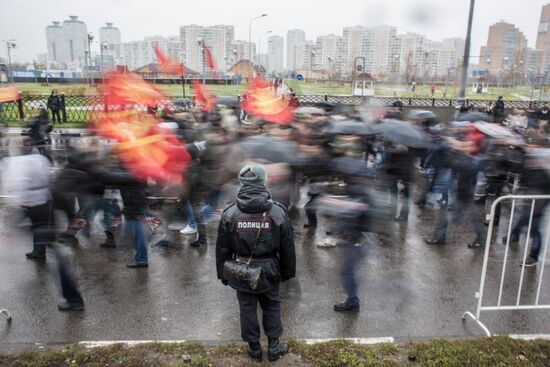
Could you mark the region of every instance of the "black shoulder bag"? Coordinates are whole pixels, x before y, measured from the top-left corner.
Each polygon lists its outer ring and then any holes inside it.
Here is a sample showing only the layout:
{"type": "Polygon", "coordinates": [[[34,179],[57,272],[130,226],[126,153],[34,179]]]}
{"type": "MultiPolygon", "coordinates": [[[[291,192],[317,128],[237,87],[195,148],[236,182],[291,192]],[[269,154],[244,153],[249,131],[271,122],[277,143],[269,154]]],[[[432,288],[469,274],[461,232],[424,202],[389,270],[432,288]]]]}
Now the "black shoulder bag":
{"type": "Polygon", "coordinates": [[[250,266],[254,252],[259,241],[261,233],[267,217],[267,212],[264,212],[262,221],[256,237],[254,245],[249,258],[247,261],[239,259],[238,258],[224,261],[223,272],[224,277],[227,281],[246,282],[253,291],[257,288],[261,274],[262,269],[259,267],[250,266]]]}

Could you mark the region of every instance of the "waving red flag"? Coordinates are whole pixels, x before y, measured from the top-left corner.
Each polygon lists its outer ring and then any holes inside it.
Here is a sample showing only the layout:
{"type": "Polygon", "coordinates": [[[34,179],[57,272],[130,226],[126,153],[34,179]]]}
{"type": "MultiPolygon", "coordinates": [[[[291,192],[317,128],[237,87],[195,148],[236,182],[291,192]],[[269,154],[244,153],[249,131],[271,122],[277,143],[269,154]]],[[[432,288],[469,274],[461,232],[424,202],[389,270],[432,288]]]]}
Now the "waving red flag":
{"type": "Polygon", "coordinates": [[[159,63],[160,70],[167,73],[181,75],[185,75],[185,71],[183,66],[175,60],[171,60],[159,49],[158,45],[154,45],[153,48],[156,57],[159,63]]]}
{"type": "MultiPolygon", "coordinates": [[[[191,158],[185,148],[171,132],[159,127],[159,119],[154,115],[142,113],[133,109],[118,111],[108,111],[102,114],[93,123],[92,127],[95,133],[101,136],[116,140],[115,152],[128,170],[137,179],[143,181],[152,178],[161,184],[178,184],[182,182],[186,167],[191,158]]],[[[150,106],[157,105],[164,97],[161,92],[135,74],[111,74],[106,79],[104,99],[103,103],[133,105],[140,104],[150,106]]]]}
{"type": "Polygon", "coordinates": [[[104,92],[109,104],[137,104],[151,106],[156,106],[165,98],[161,91],[151,84],[142,79],[139,75],[130,73],[112,73],[107,75],[104,86],[104,92]]]}
{"type": "Polygon", "coordinates": [[[0,102],[4,102],[15,101],[19,99],[20,98],[19,91],[17,87],[6,87],[4,88],[0,88],[0,102]]]}
{"type": "Polygon", "coordinates": [[[192,85],[194,92],[194,98],[195,104],[201,106],[204,111],[211,111],[213,107],[217,102],[215,96],[208,92],[198,80],[193,80],[192,85]]]}
{"type": "Polygon", "coordinates": [[[267,121],[282,124],[287,124],[291,122],[293,118],[293,107],[289,106],[289,102],[284,100],[280,96],[274,95],[271,91],[270,86],[268,82],[260,78],[256,78],[251,80],[248,87],[247,98],[244,97],[240,107],[252,115],[267,121]]]}
{"type": "Polygon", "coordinates": [[[203,57],[205,58],[206,64],[210,69],[214,70],[216,69],[216,65],[211,51],[205,44],[203,47],[203,57]]]}

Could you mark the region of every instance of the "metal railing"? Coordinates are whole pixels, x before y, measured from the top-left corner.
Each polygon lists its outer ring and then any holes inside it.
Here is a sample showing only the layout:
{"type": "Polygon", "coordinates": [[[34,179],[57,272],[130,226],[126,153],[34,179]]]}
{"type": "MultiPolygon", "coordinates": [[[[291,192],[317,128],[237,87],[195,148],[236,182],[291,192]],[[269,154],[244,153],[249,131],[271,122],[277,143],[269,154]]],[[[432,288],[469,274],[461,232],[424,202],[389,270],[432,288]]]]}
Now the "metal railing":
{"type": "MultiPolygon", "coordinates": [[[[474,294],[477,300],[477,304],[475,314],[468,311],[463,314],[463,320],[470,316],[483,330],[487,336],[491,336],[491,331],[480,321],[481,311],[488,311],[538,310],[543,309],[550,309],[550,304],[541,304],[540,299],[546,258],[550,234],[550,225],[547,223],[540,223],[541,231],[546,225],[546,231],[545,236],[540,238],[541,250],[542,255],[538,259],[540,267],[536,289],[535,298],[530,304],[526,301],[522,302],[522,294],[524,294],[524,280],[529,242],[531,238],[535,206],[536,201],[545,201],[550,200],[550,195],[507,195],[499,198],[494,201],[491,208],[483,262],[479,290],[474,294]],[[516,207],[516,202],[527,200],[531,202],[523,255],[521,258],[521,270],[519,276],[519,284],[515,298],[515,302],[504,304],[503,299],[503,294],[507,271],[507,267],[510,254],[510,248],[514,218],[514,214],[516,207]],[[508,224],[502,267],[500,274],[500,281],[498,287],[498,293],[496,304],[490,305],[484,304],[484,297],[486,288],[488,268],[495,221],[495,213],[498,205],[505,201],[511,201],[510,218],[508,224]]],[[[544,213],[537,213],[540,215],[544,218],[544,213]]]]}
{"type": "MultiPolygon", "coordinates": [[[[120,110],[128,107],[112,104],[106,103],[101,95],[68,95],[60,94],[61,103],[60,110],[62,122],[82,123],[91,121],[97,118],[102,112],[120,110]]],[[[0,121],[22,121],[30,119],[38,114],[39,109],[47,107],[48,95],[30,94],[22,94],[19,100],[2,103],[0,110],[0,121]]],[[[344,105],[360,105],[368,101],[378,105],[390,106],[400,98],[394,97],[383,97],[340,95],[306,95],[297,97],[301,105],[311,105],[322,102],[327,102],[344,105]]],[[[406,107],[428,108],[432,107],[447,108],[453,108],[459,103],[454,99],[416,98],[401,98],[402,105],[406,107]]],[[[506,101],[506,108],[531,109],[540,107],[545,102],[537,101],[506,101]]],[[[492,101],[488,100],[465,100],[466,106],[480,107],[492,101]]],[[[149,106],[144,105],[133,105],[129,107],[145,114],[149,106]]],[[[171,99],[163,100],[160,107],[170,106],[177,97],[171,99]]]]}

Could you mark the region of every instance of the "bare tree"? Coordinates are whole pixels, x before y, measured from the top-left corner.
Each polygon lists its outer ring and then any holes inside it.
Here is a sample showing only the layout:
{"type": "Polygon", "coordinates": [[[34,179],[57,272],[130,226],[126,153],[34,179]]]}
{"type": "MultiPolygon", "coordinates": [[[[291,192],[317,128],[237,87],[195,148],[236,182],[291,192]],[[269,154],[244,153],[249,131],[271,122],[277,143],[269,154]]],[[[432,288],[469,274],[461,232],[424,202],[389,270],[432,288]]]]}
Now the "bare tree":
{"type": "Polygon", "coordinates": [[[416,72],[416,66],[414,63],[414,56],[412,51],[411,49],[403,58],[405,66],[404,71],[404,76],[407,84],[409,84],[414,79],[416,72]]]}

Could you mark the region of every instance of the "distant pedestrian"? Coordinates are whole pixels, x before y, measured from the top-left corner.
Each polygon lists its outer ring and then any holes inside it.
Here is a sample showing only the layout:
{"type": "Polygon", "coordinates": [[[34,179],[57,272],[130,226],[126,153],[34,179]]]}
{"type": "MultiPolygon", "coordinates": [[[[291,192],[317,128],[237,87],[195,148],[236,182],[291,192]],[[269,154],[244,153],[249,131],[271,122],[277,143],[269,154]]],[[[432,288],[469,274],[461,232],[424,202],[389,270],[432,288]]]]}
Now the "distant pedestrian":
{"type": "Polygon", "coordinates": [[[504,103],[503,98],[502,96],[499,96],[493,108],[493,112],[495,119],[499,119],[503,118],[504,114],[505,107],[504,103]]]}
{"type": "Polygon", "coordinates": [[[47,103],[47,108],[51,111],[52,115],[52,119],[55,124],[56,120],[57,122],[61,123],[60,113],[61,104],[61,100],[56,91],[54,90],[53,90],[48,98],[47,103]]]}
{"type": "Polygon", "coordinates": [[[435,84],[432,84],[431,89],[431,97],[433,98],[435,95],[436,88],[435,84]]]}
{"type": "Polygon", "coordinates": [[[241,336],[248,345],[248,355],[257,360],[262,360],[262,351],[260,343],[260,327],[257,317],[257,305],[259,301],[262,310],[264,331],[268,338],[268,359],[273,362],[288,352],[288,344],[279,343],[279,338],[282,334],[282,323],[280,313],[279,283],[295,277],[295,268],[296,264],[292,224],[283,205],[272,200],[271,195],[265,186],[267,173],[264,167],[257,165],[247,165],[239,173],[238,178],[241,186],[235,203],[228,206],[224,211],[220,221],[216,246],[216,263],[218,277],[224,285],[229,285],[236,290],[240,309],[241,336]],[[261,270],[254,286],[250,280],[239,276],[235,273],[228,279],[228,274],[224,269],[232,264],[238,266],[248,264],[249,268],[261,270]]]}

